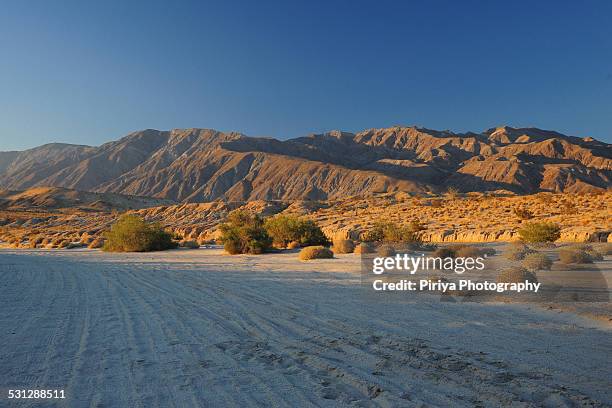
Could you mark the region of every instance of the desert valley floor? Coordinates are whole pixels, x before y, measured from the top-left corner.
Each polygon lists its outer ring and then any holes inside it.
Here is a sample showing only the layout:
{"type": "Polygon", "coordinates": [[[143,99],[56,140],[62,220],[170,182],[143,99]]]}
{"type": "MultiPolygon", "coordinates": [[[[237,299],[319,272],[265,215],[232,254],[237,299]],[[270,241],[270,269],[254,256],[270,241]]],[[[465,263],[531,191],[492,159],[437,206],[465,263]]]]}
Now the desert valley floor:
{"type": "MultiPolygon", "coordinates": [[[[337,259],[298,262],[294,253],[229,257],[218,249],[178,250],[149,254],[112,254],[88,250],[61,251],[0,249],[0,385],[3,395],[8,388],[65,388],[67,397],[57,405],[69,407],[276,406],[611,406],[612,338],[609,326],[565,312],[527,305],[454,303],[423,295],[417,300],[396,295],[381,301],[368,301],[360,284],[358,255],[340,255],[337,259]]],[[[9,402],[3,398],[1,406],[56,406],[32,401],[9,402]]]]}

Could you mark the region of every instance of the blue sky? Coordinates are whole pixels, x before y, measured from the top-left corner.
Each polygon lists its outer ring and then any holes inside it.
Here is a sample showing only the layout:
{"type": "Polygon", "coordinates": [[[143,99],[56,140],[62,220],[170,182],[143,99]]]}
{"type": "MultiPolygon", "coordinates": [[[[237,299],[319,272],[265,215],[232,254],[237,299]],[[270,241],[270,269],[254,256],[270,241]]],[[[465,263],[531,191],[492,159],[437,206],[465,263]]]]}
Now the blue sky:
{"type": "Polygon", "coordinates": [[[67,1],[3,1],[0,16],[0,150],[21,149],[56,141],[97,145],[143,128],[203,127],[240,131],[253,136],[293,137],[334,129],[355,130],[396,125],[416,125],[439,129],[480,131],[498,125],[535,126],[612,142],[612,1],[331,1],[239,1],[209,2],[67,1]]]}

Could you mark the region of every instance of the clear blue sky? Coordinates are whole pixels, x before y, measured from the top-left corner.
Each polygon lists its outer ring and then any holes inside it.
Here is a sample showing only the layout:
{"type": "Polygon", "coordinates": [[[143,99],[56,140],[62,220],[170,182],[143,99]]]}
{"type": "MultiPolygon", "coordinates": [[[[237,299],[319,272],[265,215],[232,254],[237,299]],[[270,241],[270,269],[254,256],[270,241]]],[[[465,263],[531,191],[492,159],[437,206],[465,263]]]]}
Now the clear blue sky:
{"type": "Polygon", "coordinates": [[[97,145],[142,128],[204,127],[240,131],[253,136],[293,137],[332,129],[357,130],[402,124],[459,131],[480,130],[499,125],[534,126],[612,141],[612,1],[604,1],[301,1],[196,1],[3,1],[0,13],[0,150],[21,149],[56,141],[97,145]]]}

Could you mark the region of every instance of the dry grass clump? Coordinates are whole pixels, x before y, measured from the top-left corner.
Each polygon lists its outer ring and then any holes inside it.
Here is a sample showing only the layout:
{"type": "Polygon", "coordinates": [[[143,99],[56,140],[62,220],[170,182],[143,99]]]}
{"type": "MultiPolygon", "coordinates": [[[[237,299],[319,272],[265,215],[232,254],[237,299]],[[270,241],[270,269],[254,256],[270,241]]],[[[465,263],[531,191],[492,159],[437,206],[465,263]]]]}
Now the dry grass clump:
{"type": "Polygon", "coordinates": [[[321,246],[309,246],[302,249],[299,254],[299,260],[325,259],[329,259],[333,258],[334,253],[329,249],[325,247],[321,246]]]}
{"type": "Polygon", "coordinates": [[[89,249],[98,249],[103,247],[105,242],[105,240],[104,239],[100,237],[96,237],[88,246],[89,249]]]}
{"type": "Polygon", "coordinates": [[[344,254],[353,253],[354,249],[355,249],[355,245],[353,241],[349,239],[342,239],[338,240],[334,240],[332,250],[335,254],[344,254]]]}
{"type": "Polygon", "coordinates": [[[183,248],[192,249],[198,249],[200,246],[197,241],[193,240],[183,240],[179,242],[179,247],[183,248]]]}
{"type": "Polygon", "coordinates": [[[530,271],[523,267],[511,267],[506,269],[499,273],[497,277],[496,282],[501,283],[518,283],[522,282],[527,281],[534,283],[538,283],[537,277],[535,273],[530,271]]]}
{"type": "Polygon", "coordinates": [[[522,243],[512,243],[509,247],[505,253],[506,258],[515,261],[519,261],[524,259],[526,255],[533,253],[534,251],[529,248],[528,246],[522,243]]]}
{"type": "Polygon", "coordinates": [[[550,270],[552,266],[552,261],[549,257],[544,254],[535,252],[525,256],[522,262],[523,267],[531,271],[544,270],[550,270]]]}
{"type": "Polygon", "coordinates": [[[301,244],[297,241],[292,241],[287,244],[287,249],[296,249],[301,247],[301,244]]]}
{"type": "Polygon", "coordinates": [[[432,255],[434,256],[432,257],[447,258],[454,258],[455,256],[455,252],[452,248],[448,247],[440,247],[434,251],[432,255]]]}
{"type": "Polygon", "coordinates": [[[531,211],[526,208],[515,208],[514,207],[513,212],[519,219],[524,220],[533,219],[534,215],[531,211]]]}
{"type": "Polygon", "coordinates": [[[594,248],[594,252],[595,251],[603,256],[612,255],[612,243],[603,243],[598,245],[594,248]]]}
{"type": "Polygon", "coordinates": [[[391,257],[396,255],[396,251],[394,247],[390,245],[381,245],[377,250],[377,254],[382,257],[391,257]]]}
{"type": "Polygon", "coordinates": [[[473,246],[465,245],[461,245],[453,248],[456,257],[461,257],[465,258],[467,257],[474,258],[493,255],[495,254],[495,249],[491,248],[481,248],[473,246]]]}
{"type": "Polygon", "coordinates": [[[568,248],[563,248],[559,251],[559,255],[561,263],[566,264],[589,264],[594,262],[590,254],[586,251],[582,249],[574,247],[566,247],[568,248]]]}
{"type": "Polygon", "coordinates": [[[355,247],[354,252],[354,253],[359,254],[368,254],[376,252],[374,248],[371,244],[363,242],[365,243],[361,243],[355,247]]]}

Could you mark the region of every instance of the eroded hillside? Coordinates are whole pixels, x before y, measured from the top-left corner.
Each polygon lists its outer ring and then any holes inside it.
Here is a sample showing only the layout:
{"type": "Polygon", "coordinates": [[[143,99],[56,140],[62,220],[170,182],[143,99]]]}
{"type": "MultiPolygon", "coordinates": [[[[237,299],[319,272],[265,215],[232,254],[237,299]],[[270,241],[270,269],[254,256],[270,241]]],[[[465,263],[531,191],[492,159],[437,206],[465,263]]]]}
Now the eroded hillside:
{"type": "Polygon", "coordinates": [[[170,131],[147,130],[133,133],[121,139],[98,147],[52,144],[21,152],[0,153],[0,187],[11,190],[21,190],[38,186],[53,186],[89,191],[146,196],[184,202],[276,200],[336,200],[351,196],[374,196],[380,193],[408,192],[439,193],[454,188],[462,192],[506,190],[517,193],[602,191],[612,187],[612,145],[589,138],[579,138],[533,128],[498,127],[479,133],[457,133],[412,127],[368,129],[356,134],[337,131],[282,141],[270,138],[255,138],[236,133],[225,133],[207,129],[177,129],[170,131]]]}

